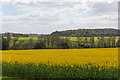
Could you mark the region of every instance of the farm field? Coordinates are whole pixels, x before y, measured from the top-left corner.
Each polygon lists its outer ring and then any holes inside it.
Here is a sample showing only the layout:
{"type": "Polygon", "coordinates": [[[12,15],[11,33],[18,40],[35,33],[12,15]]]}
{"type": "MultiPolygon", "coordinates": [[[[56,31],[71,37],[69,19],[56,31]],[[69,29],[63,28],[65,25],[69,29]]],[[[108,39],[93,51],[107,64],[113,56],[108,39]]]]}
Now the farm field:
{"type": "Polygon", "coordinates": [[[12,77],[32,78],[118,78],[118,56],[118,48],[95,48],[93,49],[49,49],[31,50],[6,50],[2,51],[2,56],[3,72],[3,76],[12,77]]]}

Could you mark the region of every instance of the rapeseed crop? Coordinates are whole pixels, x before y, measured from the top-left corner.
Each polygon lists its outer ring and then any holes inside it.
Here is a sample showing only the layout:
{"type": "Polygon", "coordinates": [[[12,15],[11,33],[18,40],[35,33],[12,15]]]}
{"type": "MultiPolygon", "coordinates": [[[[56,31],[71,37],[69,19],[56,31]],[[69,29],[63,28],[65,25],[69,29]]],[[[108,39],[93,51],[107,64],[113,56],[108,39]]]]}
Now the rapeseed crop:
{"type": "Polygon", "coordinates": [[[6,76],[11,76],[18,75],[16,76],[23,77],[29,77],[54,78],[75,78],[75,77],[80,78],[101,78],[116,78],[119,76],[117,75],[118,69],[118,48],[96,48],[92,49],[50,49],[32,50],[12,50],[2,51],[2,55],[3,69],[3,74],[6,76]],[[19,73],[20,71],[21,73],[21,75],[19,74],[17,75],[17,69],[19,73]],[[29,73],[29,69],[31,71],[33,71],[30,73],[29,73]],[[31,74],[29,75],[27,75],[27,73],[31,74]],[[22,70],[24,72],[21,72],[22,70]],[[93,74],[95,75],[92,75],[93,74]]]}

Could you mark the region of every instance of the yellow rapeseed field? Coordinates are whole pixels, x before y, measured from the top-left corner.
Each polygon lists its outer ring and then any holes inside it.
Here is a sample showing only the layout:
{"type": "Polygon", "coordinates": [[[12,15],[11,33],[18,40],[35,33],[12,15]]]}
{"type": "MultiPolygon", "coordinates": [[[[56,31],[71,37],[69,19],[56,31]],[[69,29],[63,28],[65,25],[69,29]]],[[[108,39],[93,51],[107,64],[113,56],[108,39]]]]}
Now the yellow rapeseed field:
{"type": "Polygon", "coordinates": [[[118,48],[95,48],[93,49],[47,49],[31,50],[8,50],[2,51],[2,62],[5,62],[14,64],[16,62],[21,64],[25,64],[32,63],[37,65],[39,64],[56,65],[63,66],[61,65],[70,66],[77,65],[81,66],[86,64],[96,66],[106,66],[104,67],[108,68],[112,66],[117,68],[118,66],[118,48]]]}

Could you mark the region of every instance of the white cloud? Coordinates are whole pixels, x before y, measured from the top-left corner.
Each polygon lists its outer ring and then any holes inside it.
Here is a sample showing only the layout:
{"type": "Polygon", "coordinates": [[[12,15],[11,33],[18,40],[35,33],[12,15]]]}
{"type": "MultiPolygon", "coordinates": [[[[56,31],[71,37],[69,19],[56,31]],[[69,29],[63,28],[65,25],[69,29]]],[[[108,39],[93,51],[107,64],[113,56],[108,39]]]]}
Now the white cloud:
{"type": "Polygon", "coordinates": [[[74,29],[81,28],[95,28],[97,27],[102,28],[106,27],[111,28],[117,28],[117,16],[118,18],[117,11],[117,3],[110,3],[106,2],[96,3],[92,3],[90,2],[86,3],[74,2],[76,3],[68,2],[70,3],[64,2],[66,3],[60,2],[62,3],[52,2],[43,2],[25,3],[18,2],[11,4],[13,5],[17,8],[18,12],[24,12],[21,14],[16,15],[18,16],[4,15],[3,16],[3,32],[9,31],[16,32],[22,32],[27,33],[31,32],[44,33],[50,33],[56,30],[74,29]]]}
{"type": "Polygon", "coordinates": [[[34,2],[118,2],[120,0],[1,0],[1,2],[27,2],[25,3],[34,2]]]}

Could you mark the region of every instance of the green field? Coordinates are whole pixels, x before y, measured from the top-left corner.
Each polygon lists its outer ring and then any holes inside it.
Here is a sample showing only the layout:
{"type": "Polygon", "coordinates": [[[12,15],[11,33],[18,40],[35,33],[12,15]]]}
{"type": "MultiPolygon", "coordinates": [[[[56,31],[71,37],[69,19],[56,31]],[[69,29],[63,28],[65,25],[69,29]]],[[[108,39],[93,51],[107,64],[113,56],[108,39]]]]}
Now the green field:
{"type": "MultiPolygon", "coordinates": [[[[37,41],[38,39],[38,37],[19,37],[19,41],[20,40],[28,41],[29,39],[33,39],[33,41],[37,41]]],[[[77,37],[66,37],[68,38],[72,41],[77,41],[77,37]]],[[[97,38],[99,37],[94,37],[95,41],[99,40],[97,38]]],[[[118,37],[116,37],[116,42],[118,39],[118,37]]],[[[86,37],[89,39],[90,39],[90,37],[86,37]]],[[[60,37],[63,38],[67,38],[65,37],[60,37]]],[[[107,38],[111,38],[109,37],[104,37],[107,38]]],[[[85,39],[85,37],[82,38],[85,39]]],[[[11,37],[14,38],[16,37],[11,37]]]]}

